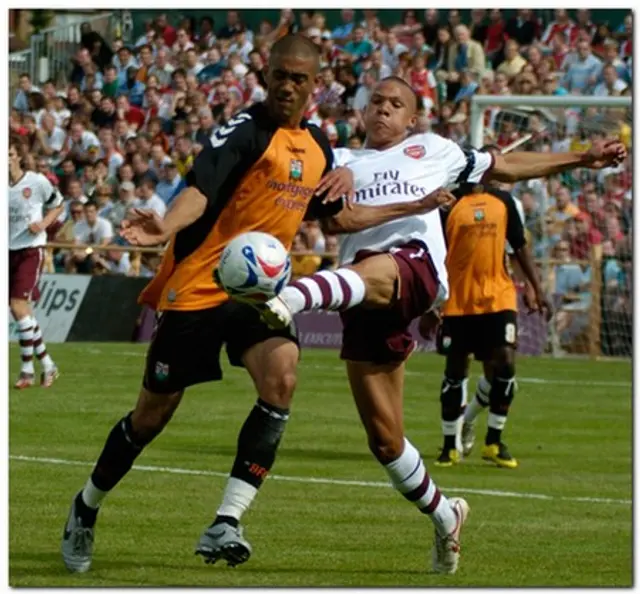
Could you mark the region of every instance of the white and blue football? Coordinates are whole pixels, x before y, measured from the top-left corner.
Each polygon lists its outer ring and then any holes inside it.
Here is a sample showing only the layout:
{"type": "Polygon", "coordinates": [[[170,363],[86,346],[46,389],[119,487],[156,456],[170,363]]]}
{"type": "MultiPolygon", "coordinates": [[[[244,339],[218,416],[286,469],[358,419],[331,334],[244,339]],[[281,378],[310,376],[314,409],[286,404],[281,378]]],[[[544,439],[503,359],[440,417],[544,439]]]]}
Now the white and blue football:
{"type": "Polygon", "coordinates": [[[214,273],[214,280],[231,297],[236,300],[252,303],[262,303],[278,295],[291,278],[291,262],[289,254],[280,241],[269,234],[261,232],[247,232],[233,238],[224,249],[218,266],[214,273]]]}

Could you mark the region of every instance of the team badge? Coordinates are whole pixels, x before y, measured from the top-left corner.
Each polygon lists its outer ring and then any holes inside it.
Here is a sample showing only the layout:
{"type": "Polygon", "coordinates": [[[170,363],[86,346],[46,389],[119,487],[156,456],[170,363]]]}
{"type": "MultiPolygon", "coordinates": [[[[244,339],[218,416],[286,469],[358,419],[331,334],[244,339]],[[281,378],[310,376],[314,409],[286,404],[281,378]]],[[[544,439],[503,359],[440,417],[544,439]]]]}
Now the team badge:
{"type": "Polygon", "coordinates": [[[295,181],[301,181],[303,176],[303,161],[296,159],[292,159],[290,162],[290,180],[295,181]]]}
{"type": "Polygon", "coordinates": [[[31,188],[24,188],[22,192],[23,198],[28,199],[31,197],[32,193],[31,188]]]}
{"type": "Polygon", "coordinates": [[[423,145],[413,145],[406,147],[403,151],[405,155],[417,160],[425,156],[426,151],[423,145]]]}
{"type": "Polygon", "coordinates": [[[156,362],[155,369],[155,375],[156,379],[160,381],[164,381],[168,378],[169,374],[169,365],[161,362],[156,362]]]}
{"type": "Polygon", "coordinates": [[[479,222],[483,221],[485,217],[484,210],[480,209],[476,209],[474,212],[474,220],[475,222],[479,222]]]}

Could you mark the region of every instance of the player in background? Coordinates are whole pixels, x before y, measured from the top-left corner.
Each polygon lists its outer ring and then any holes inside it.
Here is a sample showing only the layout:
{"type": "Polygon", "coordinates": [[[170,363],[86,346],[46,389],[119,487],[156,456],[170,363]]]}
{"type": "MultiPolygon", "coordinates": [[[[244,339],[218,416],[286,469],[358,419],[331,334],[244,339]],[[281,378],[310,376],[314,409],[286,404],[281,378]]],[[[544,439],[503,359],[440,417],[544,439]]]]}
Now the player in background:
{"type": "Polygon", "coordinates": [[[63,210],[63,197],[44,175],[22,169],[17,143],[10,139],[9,146],[9,302],[11,313],[17,324],[22,364],[19,377],[15,385],[15,389],[26,389],[35,384],[34,353],[42,367],[40,383],[42,387],[50,387],[59,375],[58,369],[47,350],[38,324],[33,314],[32,303],[39,299],[38,283],[44,260],[44,247],[47,241],[46,229],[54,223],[63,210]]]}
{"type": "MultiPolygon", "coordinates": [[[[393,205],[373,211],[364,207],[343,208],[339,197],[352,192],[352,173],[345,168],[333,170],[334,159],[328,141],[318,128],[303,121],[303,113],[319,69],[319,55],[312,42],[302,36],[292,35],[282,38],[272,46],[268,76],[268,99],[241,113],[214,133],[211,146],[200,152],[187,179],[188,186],[173,203],[164,220],[151,211],[135,211],[121,234],[134,245],[169,244],[158,272],[139,298],[159,313],[157,326],[148,351],[145,372],[136,407],[113,426],[88,482],[73,499],[63,535],[62,552],[65,565],[72,572],[88,572],[92,561],[95,523],[104,498],[129,471],[138,455],[166,427],[188,386],[223,379],[219,358],[224,344],[231,364],[246,367],[258,392],[258,399],[239,433],[236,457],[213,523],[205,529],[195,549],[208,563],[223,558],[232,566],[245,562],[253,551],[239,524],[272,467],[289,417],[299,357],[297,338],[290,329],[275,331],[264,324],[255,308],[232,301],[213,281],[213,273],[225,245],[236,235],[256,229],[274,235],[289,249],[303,218],[329,218],[341,233],[363,229],[408,213],[406,206],[393,205]]],[[[355,274],[346,273],[343,278],[345,290],[356,294],[355,274]]]]}
{"type": "Polygon", "coordinates": [[[514,198],[506,191],[483,184],[464,184],[454,191],[457,201],[451,210],[443,213],[443,226],[447,243],[447,270],[449,277],[450,295],[442,309],[443,319],[438,331],[437,346],[440,353],[446,356],[446,366],[440,394],[442,427],[444,438],[442,451],[435,463],[439,466],[451,466],[459,462],[462,451],[469,453],[473,445],[472,419],[478,412],[477,403],[482,403],[488,385],[487,403],[490,407],[487,433],[481,457],[503,467],[515,468],[517,463],[500,437],[515,393],[515,358],[517,339],[517,291],[507,269],[506,256],[508,245],[533,292],[533,300],[527,303],[531,312],[536,311],[546,314],[550,309],[545,297],[532,259],[526,244],[523,222],[514,198]],[[462,413],[466,400],[470,353],[484,365],[484,375],[479,382],[476,396],[464,414],[469,421],[463,432],[462,443],[457,443],[462,413]]]}
{"type": "MultiPolygon", "coordinates": [[[[340,253],[340,266],[335,272],[323,271],[291,283],[275,298],[268,302],[262,316],[272,327],[281,328],[291,324],[294,315],[303,311],[322,309],[340,310],[343,323],[343,340],[341,358],[345,360],[351,389],[374,456],[383,466],[395,488],[432,520],[435,527],[433,569],[440,573],[455,573],[459,562],[461,529],[470,508],[462,498],[447,500],[430,477],[418,451],[403,434],[403,389],[405,361],[415,347],[409,329],[411,321],[439,305],[447,296],[446,248],[439,213],[434,211],[394,221],[342,238],[340,253]],[[348,292],[343,282],[346,276],[352,280],[348,292]]],[[[625,157],[625,149],[620,143],[610,143],[584,154],[544,154],[496,156],[473,150],[464,151],[453,142],[434,134],[408,135],[415,124],[418,107],[415,95],[404,80],[392,77],[380,82],[375,88],[365,113],[368,134],[364,150],[335,150],[337,163],[348,166],[354,171],[356,203],[380,207],[391,204],[414,201],[436,189],[456,183],[479,182],[485,176],[509,182],[554,174],[579,166],[604,167],[625,157]]],[[[337,232],[329,224],[325,224],[326,233],[337,232]]]]}

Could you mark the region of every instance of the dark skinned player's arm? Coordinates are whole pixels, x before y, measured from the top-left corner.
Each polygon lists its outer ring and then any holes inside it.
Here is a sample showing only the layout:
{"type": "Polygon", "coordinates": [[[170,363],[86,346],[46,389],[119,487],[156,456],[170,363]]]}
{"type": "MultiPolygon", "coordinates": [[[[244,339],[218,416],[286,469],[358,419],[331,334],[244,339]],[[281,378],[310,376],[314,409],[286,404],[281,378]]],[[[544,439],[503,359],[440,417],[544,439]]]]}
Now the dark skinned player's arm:
{"type": "Polygon", "coordinates": [[[626,156],[624,149],[619,143],[610,143],[605,148],[604,153],[596,157],[591,151],[581,152],[553,153],[525,152],[516,152],[505,155],[495,155],[495,162],[493,168],[487,174],[489,179],[510,183],[521,180],[552,176],[578,167],[597,168],[601,166],[603,162],[619,161],[626,156]]]}
{"type": "Polygon", "coordinates": [[[186,178],[188,185],[175,200],[164,218],[164,223],[167,235],[170,236],[189,226],[202,217],[208,209],[220,210],[224,204],[225,197],[229,192],[224,189],[230,177],[239,175],[239,170],[245,168],[243,163],[248,162],[254,143],[254,125],[250,117],[242,113],[223,128],[217,130],[213,138],[214,145],[209,144],[198,154],[186,178]]]}
{"type": "Polygon", "coordinates": [[[507,208],[507,239],[514,252],[512,258],[517,262],[517,266],[513,268],[516,276],[523,275],[525,281],[529,283],[537,295],[542,295],[543,291],[538,277],[537,270],[526,241],[524,227],[517,210],[515,202],[509,193],[501,191],[499,192],[507,208]]]}
{"type": "Polygon", "coordinates": [[[420,201],[413,202],[399,203],[380,206],[366,206],[354,204],[351,209],[344,208],[333,216],[321,219],[321,225],[324,232],[330,234],[339,234],[352,233],[360,231],[421,212],[417,207],[420,201]]]}

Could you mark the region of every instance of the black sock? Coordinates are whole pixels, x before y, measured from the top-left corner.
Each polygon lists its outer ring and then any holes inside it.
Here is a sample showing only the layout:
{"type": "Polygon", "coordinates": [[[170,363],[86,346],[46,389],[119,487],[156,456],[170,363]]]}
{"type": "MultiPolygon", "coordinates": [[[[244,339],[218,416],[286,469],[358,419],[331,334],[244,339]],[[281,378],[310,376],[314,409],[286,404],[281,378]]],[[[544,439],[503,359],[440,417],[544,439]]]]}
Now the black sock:
{"type": "Polygon", "coordinates": [[[454,435],[445,435],[444,438],[444,444],[443,448],[445,452],[449,452],[448,451],[456,448],[456,436],[454,435]]]}
{"type": "Polygon", "coordinates": [[[230,525],[235,528],[237,528],[239,524],[239,520],[231,516],[218,515],[212,525],[213,526],[224,523],[230,525]]]}
{"type": "Polygon", "coordinates": [[[103,491],[111,491],[117,484],[128,472],[136,459],[150,439],[145,442],[136,439],[131,424],[131,412],[125,417],[117,422],[110,432],[102,452],[91,475],[91,479],[95,487],[103,491]]]}
{"type": "Polygon", "coordinates": [[[92,527],[95,523],[97,518],[98,508],[94,509],[87,506],[84,502],[82,498],[82,489],[77,495],[75,499],[75,506],[76,514],[82,519],[83,527],[92,527]]]}
{"type": "Polygon", "coordinates": [[[499,444],[501,440],[501,435],[502,431],[494,428],[489,427],[486,436],[485,441],[485,445],[499,444]]]}
{"type": "Polygon", "coordinates": [[[453,380],[445,375],[441,387],[440,401],[441,403],[441,419],[444,438],[444,445],[443,447],[445,452],[456,448],[456,427],[459,419],[462,413],[462,407],[464,384],[465,380],[453,380]]]}
{"type": "Polygon", "coordinates": [[[244,481],[259,489],[275,461],[276,452],[289,417],[289,410],[276,407],[259,399],[250,413],[241,430],[238,437],[237,454],[231,473],[233,477],[244,481]]]}

